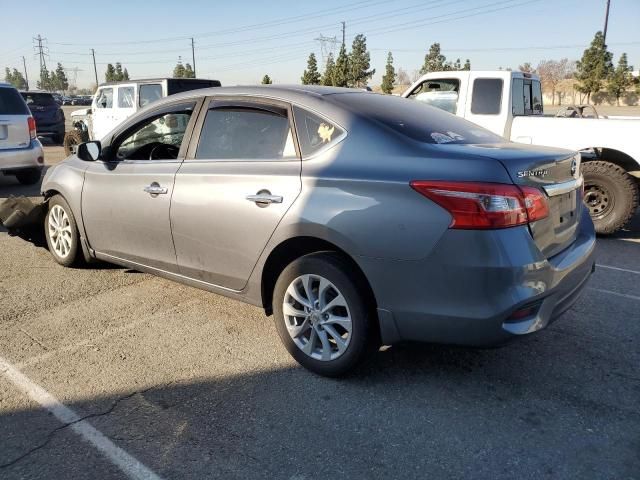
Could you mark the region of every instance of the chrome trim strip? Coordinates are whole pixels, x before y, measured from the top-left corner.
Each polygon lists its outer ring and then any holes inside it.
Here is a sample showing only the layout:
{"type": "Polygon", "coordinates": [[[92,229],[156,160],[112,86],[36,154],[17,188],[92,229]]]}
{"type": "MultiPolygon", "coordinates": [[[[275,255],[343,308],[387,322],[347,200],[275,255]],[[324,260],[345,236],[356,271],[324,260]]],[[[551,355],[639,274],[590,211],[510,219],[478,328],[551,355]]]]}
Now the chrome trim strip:
{"type": "Polygon", "coordinates": [[[555,184],[549,185],[545,185],[543,188],[547,194],[547,195],[551,197],[568,193],[577,189],[581,187],[583,183],[583,178],[581,175],[579,178],[570,180],[562,183],[555,184]]]}

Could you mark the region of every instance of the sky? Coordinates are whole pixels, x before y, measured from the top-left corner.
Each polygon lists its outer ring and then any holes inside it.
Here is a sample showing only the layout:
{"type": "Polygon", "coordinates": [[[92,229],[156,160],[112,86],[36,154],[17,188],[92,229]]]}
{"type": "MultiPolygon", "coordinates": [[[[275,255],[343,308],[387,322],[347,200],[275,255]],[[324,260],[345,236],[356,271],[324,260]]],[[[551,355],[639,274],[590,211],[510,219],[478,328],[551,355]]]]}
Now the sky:
{"type": "MultiPolygon", "coordinates": [[[[371,66],[377,70],[369,85],[380,84],[388,51],[393,53],[395,67],[404,69],[410,74],[419,69],[431,44],[438,41],[447,60],[470,59],[473,70],[514,69],[526,61],[536,65],[543,59],[579,59],[597,31],[603,29],[606,0],[340,0],[308,1],[296,0],[244,1],[180,0],[98,0],[84,4],[67,0],[30,0],[27,7],[13,0],[0,0],[0,72],[6,67],[22,69],[22,55],[26,60],[29,79],[34,86],[39,69],[34,37],[44,37],[47,66],[51,69],[60,61],[68,71],[68,78],[80,88],[96,83],[90,49],[95,49],[98,78],[102,83],[107,63],[121,62],[133,78],[170,76],[177,61],[191,62],[191,37],[195,46],[196,70],[198,77],[216,79],[227,85],[258,83],[266,73],[277,83],[299,83],[309,54],[313,51],[321,63],[323,56],[321,37],[336,38],[337,43],[324,41],[324,52],[338,48],[342,38],[341,22],[345,22],[346,43],[349,47],[355,34],[364,33],[371,56],[371,66]]],[[[640,0],[611,0],[607,43],[616,63],[621,52],[626,52],[634,69],[640,68],[640,0]]]]}

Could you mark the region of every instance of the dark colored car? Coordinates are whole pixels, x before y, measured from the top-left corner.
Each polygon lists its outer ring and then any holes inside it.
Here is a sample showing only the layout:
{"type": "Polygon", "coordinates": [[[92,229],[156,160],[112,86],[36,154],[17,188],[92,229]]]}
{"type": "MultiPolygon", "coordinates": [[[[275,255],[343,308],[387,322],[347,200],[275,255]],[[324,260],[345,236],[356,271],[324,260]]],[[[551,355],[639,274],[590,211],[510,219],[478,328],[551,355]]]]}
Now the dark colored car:
{"type": "Polygon", "coordinates": [[[37,135],[40,136],[50,137],[54,143],[62,143],[65,131],[65,119],[63,111],[51,93],[45,92],[39,92],[23,91],[21,94],[28,106],[30,111],[36,122],[37,135]]]}

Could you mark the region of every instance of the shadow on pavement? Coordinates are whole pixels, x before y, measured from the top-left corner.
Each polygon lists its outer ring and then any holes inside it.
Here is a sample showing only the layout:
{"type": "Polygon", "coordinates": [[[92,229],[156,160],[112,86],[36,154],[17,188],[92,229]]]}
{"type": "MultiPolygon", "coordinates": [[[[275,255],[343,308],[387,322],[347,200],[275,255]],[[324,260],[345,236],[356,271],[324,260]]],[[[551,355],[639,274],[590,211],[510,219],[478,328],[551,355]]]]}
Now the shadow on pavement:
{"type": "MultiPolygon", "coordinates": [[[[70,406],[114,442],[164,478],[273,478],[296,479],[352,478],[633,478],[640,470],[640,416],[637,403],[638,384],[607,373],[606,358],[596,357],[598,345],[548,341],[540,343],[533,339],[497,350],[476,350],[437,346],[404,345],[379,352],[369,364],[347,379],[335,380],[318,377],[298,368],[280,368],[153,386],[136,391],[124,391],[75,402],[70,406]],[[588,374],[575,365],[589,366],[588,374]]],[[[59,426],[40,408],[3,412],[0,416],[0,428],[6,433],[0,441],[0,466],[22,459],[0,471],[4,478],[30,477],[33,472],[46,471],[49,478],[68,478],[76,449],[85,470],[101,478],[98,467],[84,460],[93,448],[63,430],[50,433],[59,426]]],[[[150,359],[147,368],[167,368],[168,357],[156,365],[150,359]]]]}

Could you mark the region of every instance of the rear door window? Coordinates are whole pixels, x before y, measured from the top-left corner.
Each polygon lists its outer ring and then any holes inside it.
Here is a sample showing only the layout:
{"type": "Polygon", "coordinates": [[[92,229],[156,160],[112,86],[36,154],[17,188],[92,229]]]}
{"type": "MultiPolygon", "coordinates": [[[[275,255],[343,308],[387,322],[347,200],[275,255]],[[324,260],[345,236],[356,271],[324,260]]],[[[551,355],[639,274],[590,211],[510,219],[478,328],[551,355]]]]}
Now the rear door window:
{"type": "Polygon", "coordinates": [[[293,110],[296,122],[298,136],[300,143],[300,147],[303,157],[308,157],[336,144],[344,137],[345,131],[334,123],[302,108],[296,106],[293,110]]]}
{"type": "Polygon", "coordinates": [[[144,84],[139,86],[139,106],[143,107],[157,100],[162,98],[162,84],[144,84]]]}
{"type": "Polygon", "coordinates": [[[102,109],[107,108],[113,108],[113,88],[102,88],[99,92],[96,99],[96,108],[102,109]]]}
{"type": "Polygon", "coordinates": [[[26,105],[24,100],[21,96],[18,91],[12,88],[6,88],[2,87],[0,90],[0,115],[29,115],[30,112],[26,105]]]}
{"type": "Polygon", "coordinates": [[[474,80],[473,86],[471,110],[471,114],[494,115],[500,114],[501,109],[501,105],[503,85],[502,79],[480,78],[474,80]]]}
{"type": "Polygon", "coordinates": [[[292,159],[297,157],[289,120],[286,109],[243,102],[232,103],[226,102],[217,103],[214,101],[207,113],[202,129],[195,157],[199,159],[240,160],[244,161],[263,160],[281,160],[292,159]]]}

